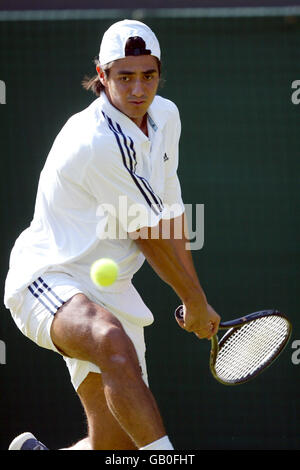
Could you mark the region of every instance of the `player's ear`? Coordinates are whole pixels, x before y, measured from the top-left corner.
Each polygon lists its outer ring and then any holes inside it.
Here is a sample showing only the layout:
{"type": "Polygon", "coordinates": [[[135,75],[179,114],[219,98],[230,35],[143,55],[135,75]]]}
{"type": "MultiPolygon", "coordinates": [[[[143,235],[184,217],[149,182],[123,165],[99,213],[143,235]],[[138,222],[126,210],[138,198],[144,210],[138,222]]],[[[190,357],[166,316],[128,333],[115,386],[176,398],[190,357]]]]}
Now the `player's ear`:
{"type": "Polygon", "coordinates": [[[97,65],[96,68],[97,73],[99,77],[100,81],[104,87],[106,86],[107,82],[107,78],[105,73],[101,67],[99,66],[101,65],[97,65]]]}

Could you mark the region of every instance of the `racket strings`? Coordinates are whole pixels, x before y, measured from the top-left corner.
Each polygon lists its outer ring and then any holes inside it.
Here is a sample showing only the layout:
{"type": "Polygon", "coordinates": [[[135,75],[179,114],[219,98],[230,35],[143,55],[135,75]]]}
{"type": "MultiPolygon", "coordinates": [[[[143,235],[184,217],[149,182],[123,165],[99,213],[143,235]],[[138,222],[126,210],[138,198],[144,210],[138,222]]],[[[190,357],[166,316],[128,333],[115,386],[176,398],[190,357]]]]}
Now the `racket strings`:
{"type": "Polygon", "coordinates": [[[288,323],[284,318],[277,316],[269,316],[260,318],[245,324],[228,337],[221,346],[216,359],[215,369],[218,376],[223,380],[227,382],[236,382],[252,375],[270,361],[276,355],[282,344],[289,335],[289,327],[288,323]]]}

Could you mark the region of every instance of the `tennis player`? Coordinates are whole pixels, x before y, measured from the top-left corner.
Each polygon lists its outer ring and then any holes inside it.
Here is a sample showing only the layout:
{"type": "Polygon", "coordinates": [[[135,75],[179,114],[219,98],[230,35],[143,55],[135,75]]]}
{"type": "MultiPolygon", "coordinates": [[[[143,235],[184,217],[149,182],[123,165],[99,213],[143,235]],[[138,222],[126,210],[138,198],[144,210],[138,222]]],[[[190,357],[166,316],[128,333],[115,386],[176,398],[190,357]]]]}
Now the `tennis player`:
{"type": "MultiPolygon", "coordinates": [[[[153,323],[153,315],[132,284],[132,278],[146,259],[163,281],[172,286],[185,308],[184,322],[179,325],[201,338],[209,338],[217,332],[220,317],[208,303],[195,271],[190,251],[186,247],[184,208],[177,172],[178,162],[178,146],[181,125],[178,109],[172,102],[157,95],[160,78],[161,53],[158,40],[150,28],[138,21],[126,20],[113,24],[102,37],[96,77],[85,83],[85,88],[93,90],[97,96],[90,106],[67,121],[55,140],[40,176],[33,221],[19,237],[12,250],[5,291],[5,303],[19,329],[29,338],[40,346],[55,351],[63,357],[69,370],[71,381],[80,398],[87,417],[88,435],[70,449],[113,449],[170,450],[174,448],[165,429],[157,404],[149,388],[145,358],[144,327],[153,323]],[[90,266],[97,258],[113,258],[119,265],[119,279],[109,288],[97,288],[90,279],[90,266]],[[164,235],[168,226],[169,236],[164,235]]],[[[14,439],[9,449],[46,450],[46,446],[27,432],[14,439]]]]}

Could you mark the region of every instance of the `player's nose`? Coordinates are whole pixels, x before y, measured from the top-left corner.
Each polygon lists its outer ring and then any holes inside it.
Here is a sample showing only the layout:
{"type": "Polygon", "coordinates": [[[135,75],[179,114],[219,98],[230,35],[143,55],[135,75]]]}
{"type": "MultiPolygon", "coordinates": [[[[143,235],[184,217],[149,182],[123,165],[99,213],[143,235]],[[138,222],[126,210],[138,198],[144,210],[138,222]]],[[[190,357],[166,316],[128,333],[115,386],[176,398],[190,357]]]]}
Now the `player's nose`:
{"type": "Polygon", "coordinates": [[[140,97],[144,96],[145,92],[142,82],[140,80],[136,80],[133,85],[132,92],[131,90],[132,95],[136,97],[140,97]]]}

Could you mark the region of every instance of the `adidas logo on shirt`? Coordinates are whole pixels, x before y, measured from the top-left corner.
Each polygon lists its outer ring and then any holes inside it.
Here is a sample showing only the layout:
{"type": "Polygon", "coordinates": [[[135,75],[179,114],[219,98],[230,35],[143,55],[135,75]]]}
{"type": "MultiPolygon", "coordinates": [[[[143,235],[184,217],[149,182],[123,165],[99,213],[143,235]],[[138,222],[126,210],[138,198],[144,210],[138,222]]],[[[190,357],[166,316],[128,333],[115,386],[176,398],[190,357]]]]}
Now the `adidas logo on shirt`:
{"type": "Polygon", "coordinates": [[[165,152],[163,159],[164,157],[164,161],[165,163],[168,159],[169,161],[169,158],[165,152]]]}

